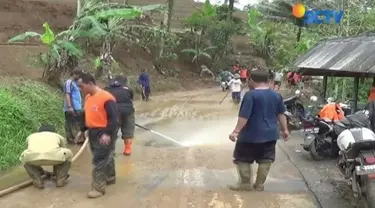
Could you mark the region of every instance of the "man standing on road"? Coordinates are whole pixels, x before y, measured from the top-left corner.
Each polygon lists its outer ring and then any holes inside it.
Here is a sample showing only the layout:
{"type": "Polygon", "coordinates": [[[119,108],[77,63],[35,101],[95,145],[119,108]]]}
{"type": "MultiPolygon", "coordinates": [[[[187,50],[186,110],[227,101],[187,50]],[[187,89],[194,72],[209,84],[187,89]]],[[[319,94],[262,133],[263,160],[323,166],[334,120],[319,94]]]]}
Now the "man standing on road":
{"type": "Polygon", "coordinates": [[[41,166],[53,166],[53,171],[55,175],[56,179],[56,187],[61,187],[66,185],[66,180],[68,177],[68,172],[70,168],[73,155],[70,149],[66,148],[67,142],[65,138],[55,132],[55,127],[51,125],[44,125],[40,127],[39,132],[29,135],[26,140],[27,140],[28,148],[21,154],[20,159],[23,164],[26,171],[31,178],[32,178],[34,187],[39,188],[44,188],[44,184],[41,176],[46,173],[41,166]]]}
{"type": "Polygon", "coordinates": [[[285,141],[289,138],[289,133],[287,126],[286,118],[284,114],[285,108],[281,96],[276,92],[269,88],[268,72],[263,70],[256,70],[251,73],[251,78],[248,83],[253,90],[246,92],[241,104],[237,123],[233,132],[229,135],[229,139],[236,143],[233,156],[238,172],[240,181],[237,184],[229,186],[229,189],[237,191],[249,191],[254,188],[259,191],[263,191],[265,182],[272,163],[275,159],[276,142],[278,138],[278,120],[280,124],[282,135],[285,141]],[[252,186],[252,164],[254,161],[259,164],[255,184],[252,186]]]}
{"type": "Polygon", "coordinates": [[[283,73],[281,72],[277,72],[275,73],[274,82],[274,89],[275,91],[279,91],[281,86],[281,83],[283,79],[283,73]]]}
{"type": "Polygon", "coordinates": [[[150,83],[150,79],[148,74],[144,68],[141,73],[138,80],[138,84],[140,85],[142,92],[142,100],[147,101],[148,101],[150,93],[151,93],[150,83]]]}
{"type": "Polygon", "coordinates": [[[79,70],[74,70],[70,73],[71,77],[71,78],[67,80],[64,84],[64,92],[65,96],[64,103],[65,125],[65,129],[66,135],[68,142],[72,142],[74,141],[74,137],[76,132],[73,133],[73,129],[78,129],[81,124],[82,120],[82,101],[81,94],[76,82],[78,78],[82,72],[79,70]]]}
{"type": "Polygon", "coordinates": [[[97,86],[94,77],[90,74],[83,74],[78,80],[78,85],[86,95],[86,98],[84,106],[85,118],[85,124],[81,129],[81,134],[88,129],[89,142],[93,157],[92,163],[93,163],[91,191],[87,194],[89,198],[98,198],[105,194],[106,185],[114,184],[116,180],[114,157],[115,143],[116,142],[118,125],[117,121],[118,117],[117,113],[116,100],[110,93],[102,89],[97,86]]]}
{"type": "Polygon", "coordinates": [[[132,90],[126,86],[127,84],[127,78],[123,76],[117,76],[113,81],[107,90],[109,92],[115,97],[117,103],[117,107],[119,115],[119,126],[121,130],[122,136],[124,143],[124,149],[123,154],[127,156],[132,154],[132,140],[134,136],[135,126],[135,118],[134,114],[135,112],[133,104],[134,95],[132,90]]]}

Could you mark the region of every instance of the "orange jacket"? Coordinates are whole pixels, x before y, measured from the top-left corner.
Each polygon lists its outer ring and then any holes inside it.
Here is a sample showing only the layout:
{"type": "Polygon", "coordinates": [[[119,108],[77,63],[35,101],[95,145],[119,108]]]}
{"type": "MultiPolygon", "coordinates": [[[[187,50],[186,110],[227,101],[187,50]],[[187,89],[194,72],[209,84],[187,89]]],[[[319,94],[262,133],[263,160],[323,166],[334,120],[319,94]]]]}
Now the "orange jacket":
{"type": "Polygon", "coordinates": [[[243,78],[247,78],[248,72],[247,74],[247,69],[241,69],[240,73],[240,77],[243,78]]]}
{"type": "Polygon", "coordinates": [[[368,102],[374,101],[375,99],[375,87],[371,87],[368,99],[368,102]]]}
{"type": "Polygon", "coordinates": [[[344,113],[344,112],[339,104],[333,103],[329,103],[322,108],[319,113],[319,117],[323,119],[328,119],[334,121],[336,121],[341,120],[345,118],[344,113]]]}

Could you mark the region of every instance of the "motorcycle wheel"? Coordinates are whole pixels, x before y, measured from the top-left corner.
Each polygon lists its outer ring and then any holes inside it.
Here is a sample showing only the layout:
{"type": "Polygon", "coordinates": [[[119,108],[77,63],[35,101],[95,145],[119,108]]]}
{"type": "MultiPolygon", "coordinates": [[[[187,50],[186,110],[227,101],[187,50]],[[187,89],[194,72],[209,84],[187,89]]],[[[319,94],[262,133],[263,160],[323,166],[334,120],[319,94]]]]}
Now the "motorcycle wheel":
{"type": "Polygon", "coordinates": [[[223,86],[222,89],[223,93],[225,90],[225,88],[223,86]]]}
{"type": "Polygon", "coordinates": [[[375,180],[368,178],[367,177],[366,184],[366,202],[369,208],[370,207],[375,207],[375,180]]]}
{"type": "Polygon", "coordinates": [[[319,160],[325,159],[324,158],[324,156],[319,155],[319,154],[316,149],[316,140],[315,140],[310,144],[309,148],[309,152],[311,156],[313,159],[318,161],[319,160]]]}

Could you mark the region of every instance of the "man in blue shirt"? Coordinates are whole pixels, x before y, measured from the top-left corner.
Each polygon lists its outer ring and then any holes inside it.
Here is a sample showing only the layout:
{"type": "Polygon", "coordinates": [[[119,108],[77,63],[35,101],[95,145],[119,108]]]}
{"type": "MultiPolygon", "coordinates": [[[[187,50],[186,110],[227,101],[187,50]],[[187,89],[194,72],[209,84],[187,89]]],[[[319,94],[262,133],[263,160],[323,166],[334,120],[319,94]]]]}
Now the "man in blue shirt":
{"type": "Polygon", "coordinates": [[[286,142],[289,136],[285,114],[284,116],[285,109],[281,95],[269,88],[269,75],[267,71],[261,70],[257,70],[251,72],[251,78],[249,81],[249,86],[252,90],[248,91],[244,96],[240,109],[237,124],[234,130],[229,137],[231,141],[236,142],[234,153],[234,163],[236,164],[240,179],[239,183],[229,186],[229,189],[238,191],[241,190],[249,191],[254,188],[259,191],[263,191],[265,182],[270,168],[275,159],[276,142],[279,136],[279,132],[278,121],[280,124],[281,134],[286,142]],[[251,178],[251,166],[253,162],[258,163],[257,178],[253,187],[251,178]]]}
{"type": "Polygon", "coordinates": [[[144,68],[139,76],[138,83],[141,87],[142,91],[142,100],[147,101],[151,92],[150,85],[150,79],[148,74],[144,68]]]}
{"type": "MultiPolygon", "coordinates": [[[[64,91],[65,97],[64,102],[65,124],[65,129],[67,140],[70,142],[74,142],[74,137],[75,137],[74,133],[77,133],[82,121],[82,100],[80,91],[78,86],[76,82],[82,73],[80,70],[74,70],[70,73],[71,77],[71,78],[67,80],[64,84],[64,91]],[[77,130],[77,132],[73,132],[73,130],[77,130]]],[[[82,141],[77,141],[80,142],[82,141]]]]}

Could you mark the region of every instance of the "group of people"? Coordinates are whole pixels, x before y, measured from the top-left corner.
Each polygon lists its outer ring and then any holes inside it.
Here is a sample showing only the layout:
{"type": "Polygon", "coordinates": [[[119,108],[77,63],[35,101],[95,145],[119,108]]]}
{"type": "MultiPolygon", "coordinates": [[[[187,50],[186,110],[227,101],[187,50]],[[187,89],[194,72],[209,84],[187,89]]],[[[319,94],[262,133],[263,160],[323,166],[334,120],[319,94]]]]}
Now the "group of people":
{"type": "MultiPolygon", "coordinates": [[[[94,77],[90,74],[75,70],[71,74],[71,79],[67,80],[64,86],[65,97],[64,108],[66,123],[66,135],[69,140],[80,137],[87,131],[92,157],[93,164],[91,189],[88,193],[88,198],[97,198],[105,194],[106,186],[116,182],[116,176],[114,158],[115,145],[118,129],[121,129],[122,137],[124,141],[124,155],[131,155],[132,140],[134,136],[135,123],[133,102],[134,96],[133,91],[127,87],[127,78],[121,75],[110,80],[108,87],[103,89],[98,86],[94,77]],[[72,134],[72,127],[79,122],[80,130],[76,137],[72,134]],[[83,106],[81,101],[80,91],[86,95],[83,106]]],[[[237,184],[228,186],[232,190],[250,190],[254,189],[262,191],[270,168],[275,159],[275,146],[281,132],[282,137],[287,140],[289,136],[285,115],[285,109],[281,95],[273,89],[278,84],[275,78],[275,74],[262,70],[254,70],[246,81],[251,90],[245,94],[241,104],[237,123],[233,131],[229,136],[230,141],[236,142],[233,156],[238,172],[240,180],[237,184]],[[255,162],[259,164],[255,183],[252,185],[252,165],[255,162]]],[[[28,147],[21,155],[20,159],[23,163],[26,171],[33,180],[33,185],[38,188],[44,188],[42,177],[45,172],[41,166],[53,166],[57,188],[67,184],[68,172],[72,163],[73,153],[66,147],[67,139],[56,133],[55,127],[50,125],[44,125],[40,127],[39,132],[31,134],[27,139],[28,147]]],[[[142,87],[149,86],[149,76],[144,71],[139,78],[142,87]]],[[[242,85],[240,78],[237,74],[231,82],[237,87],[242,85]]],[[[233,87],[234,93],[239,89],[233,87]]],[[[149,88],[143,88],[149,93],[149,88]]]]}
{"type": "MultiPolygon", "coordinates": [[[[57,187],[61,187],[66,184],[73,156],[71,150],[66,147],[68,141],[83,142],[84,135],[86,131],[93,157],[92,162],[93,165],[91,191],[88,192],[88,198],[96,198],[104,195],[106,186],[116,182],[116,176],[114,158],[115,143],[117,138],[117,133],[120,128],[124,145],[123,155],[131,155],[132,151],[132,140],[134,136],[135,124],[135,110],[133,104],[134,96],[133,92],[127,85],[127,78],[124,76],[118,76],[113,79],[110,79],[107,87],[103,89],[98,86],[94,77],[91,74],[76,70],[71,71],[71,78],[66,81],[64,85],[64,91],[65,97],[64,102],[65,124],[66,138],[56,133],[55,127],[51,125],[42,125],[37,133],[33,133],[27,139],[28,148],[21,154],[20,159],[24,165],[25,169],[33,181],[33,185],[37,188],[44,188],[42,176],[46,173],[41,166],[53,166],[53,174],[54,172],[57,187]],[[84,104],[82,104],[81,92],[85,94],[84,104]],[[78,128],[78,132],[75,136],[73,132],[74,128],[78,128]]],[[[142,89],[142,96],[143,100],[147,100],[150,93],[150,80],[147,72],[143,70],[138,81],[142,89]]]]}

